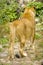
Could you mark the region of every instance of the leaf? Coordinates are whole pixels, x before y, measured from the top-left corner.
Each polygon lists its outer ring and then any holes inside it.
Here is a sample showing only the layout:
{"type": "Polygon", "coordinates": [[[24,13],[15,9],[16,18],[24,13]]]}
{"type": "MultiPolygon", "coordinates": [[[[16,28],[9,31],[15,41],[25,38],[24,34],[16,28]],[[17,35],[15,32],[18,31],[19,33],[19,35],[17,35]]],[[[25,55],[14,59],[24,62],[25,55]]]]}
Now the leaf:
{"type": "Polygon", "coordinates": [[[35,35],[35,39],[39,39],[43,36],[41,34],[37,33],[35,35]]]}

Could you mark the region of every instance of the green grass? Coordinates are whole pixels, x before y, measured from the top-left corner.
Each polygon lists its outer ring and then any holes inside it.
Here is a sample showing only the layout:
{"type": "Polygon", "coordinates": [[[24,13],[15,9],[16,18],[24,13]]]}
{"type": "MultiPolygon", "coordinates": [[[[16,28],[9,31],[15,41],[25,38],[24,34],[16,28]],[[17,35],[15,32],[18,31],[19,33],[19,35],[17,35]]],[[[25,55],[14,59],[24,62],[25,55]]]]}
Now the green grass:
{"type": "Polygon", "coordinates": [[[0,63],[0,65],[12,65],[8,63],[2,64],[4,63],[0,63]]]}
{"type": "Polygon", "coordinates": [[[0,52],[4,51],[2,50],[4,49],[0,48],[0,52]]]}
{"type": "Polygon", "coordinates": [[[43,53],[39,53],[35,58],[35,60],[39,60],[43,59],[43,53]]]}
{"type": "Polygon", "coordinates": [[[43,48],[43,42],[42,42],[37,45],[42,48],[43,48]]]}
{"type": "Polygon", "coordinates": [[[37,33],[35,35],[35,39],[39,39],[43,36],[41,34],[37,33]]]}
{"type": "Polygon", "coordinates": [[[8,43],[8,39],[6,38],[0,38],[0,42],[2,45],[8,43]]]}

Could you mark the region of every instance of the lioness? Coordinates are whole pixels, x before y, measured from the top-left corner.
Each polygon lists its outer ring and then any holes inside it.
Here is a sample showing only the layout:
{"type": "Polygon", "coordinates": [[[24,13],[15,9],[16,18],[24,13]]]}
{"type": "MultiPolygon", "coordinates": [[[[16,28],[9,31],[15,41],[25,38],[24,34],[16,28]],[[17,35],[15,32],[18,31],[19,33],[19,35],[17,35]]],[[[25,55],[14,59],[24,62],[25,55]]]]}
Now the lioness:
{"type": "Polygon", "coordinates": [[[29,8],[27,7],[26,7],[23,14],[20,19],[14,21],[9,24],[10,32],[10,46],[9,50],[10,58],[14,58],[14,40],[16,36],[17,36],[20,42],[20,51],[19,49],[21,56],[27,56],[27,55],[24,51],[25,44],[26,40],[30,41],[30,42],[32,45],[34,41],[35,27],[35,16],[34,7],[29,8]]]}

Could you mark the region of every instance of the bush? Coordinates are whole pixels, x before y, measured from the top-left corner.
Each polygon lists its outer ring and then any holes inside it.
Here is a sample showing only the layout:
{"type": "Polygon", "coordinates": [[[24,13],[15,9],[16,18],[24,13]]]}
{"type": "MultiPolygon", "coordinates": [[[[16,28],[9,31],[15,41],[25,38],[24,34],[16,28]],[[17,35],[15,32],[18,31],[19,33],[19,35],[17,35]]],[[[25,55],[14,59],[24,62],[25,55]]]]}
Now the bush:
{"type": "Polygon", "coordinates": [[[19,9],[20,11],[20,7],[16,0],[0,0],[0,24],[4,23],[5,25],[6,22],[10,22],[18,18],[19,18],[20,14],[19,9]]]}
{"type": "MultiPolygon", "coordinates": [[[[5,24],[6,22],[10,22],[14,20],[19,18],[21,14],[21,11],[22,9],[23,10],[23,7],[21,10],[21,7],[20,7],[19,3],[15,0],[0,0],[0,24],[4,24],[3,23],[5,24]]],[[[36,16],[41,17],[43,16],[43,3],[39,2],[30,2],[26,5],[29,6],[27,7],[34,6],[36,11],[36,16]]]]}

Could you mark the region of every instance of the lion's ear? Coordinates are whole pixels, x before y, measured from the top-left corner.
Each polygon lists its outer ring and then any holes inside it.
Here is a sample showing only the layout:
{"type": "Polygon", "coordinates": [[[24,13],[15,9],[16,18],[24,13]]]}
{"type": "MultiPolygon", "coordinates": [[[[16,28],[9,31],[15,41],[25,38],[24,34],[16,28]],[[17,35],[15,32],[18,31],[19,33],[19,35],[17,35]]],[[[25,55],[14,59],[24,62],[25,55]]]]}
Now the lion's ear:
{"type": "Polygon", "coordinates": [[[34,13],[35,11],[34,7],[31,7],[30,10],[32,10],[34,13]]]}
{"type": "Polygon", "coordinates": [[[29,10],[28,6],[27,8],[26,6],[25,9],[24,13],[27,13],[29,10]]]}

